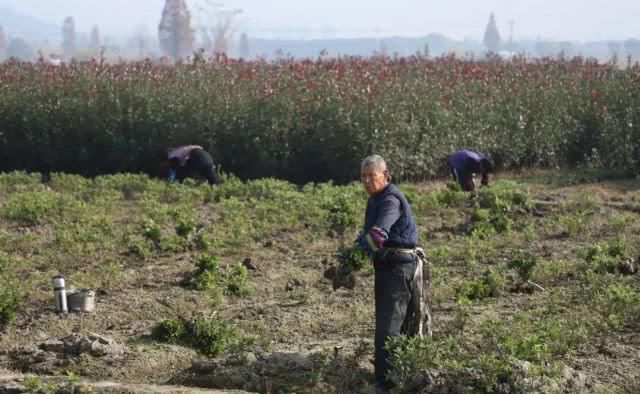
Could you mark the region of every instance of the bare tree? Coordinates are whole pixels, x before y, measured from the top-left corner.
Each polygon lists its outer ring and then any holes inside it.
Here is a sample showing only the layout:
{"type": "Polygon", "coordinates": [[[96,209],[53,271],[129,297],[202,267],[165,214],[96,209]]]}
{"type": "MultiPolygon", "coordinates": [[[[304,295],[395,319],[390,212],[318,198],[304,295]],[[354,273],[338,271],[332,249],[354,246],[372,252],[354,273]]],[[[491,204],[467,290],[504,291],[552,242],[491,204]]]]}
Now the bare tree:
{"type": "Polygon", "coordinates": [[[147,27],[143,25],[139,25],[134,29],[133,34],[128,42],[127,48],[135,54],[135,56],[141,59],[148,57],[153,56],[154,46],[154,40],[152,36],[148,31],[147,27]]]}
{"type": "Polygon", "coordinates": [[[491,13],[490,18],[485,31],[484,36],[483,42],[489,52],[497,52],[499,49],[501,40],[499,32],[496,25],[495,18],[493,13],[491,13]]]}
{"type": "Polygon", "coordinates": [[[229,10],[224,10],[221,4],[215,3],[211,0],[202,0],[194,4],[198,14],[198,30],[201,36],[202,45],[205,50],[215,53],[222,53],[226,54],[232,47],[233,37],[237,30],[236,17],[243,12],[239,9],[229,10]]]}
{"type": "Polygon", "coordinates": [[[101,45],[100,35],[98,26],[94,25],[91,31],[90,36],[89,46],[92,51],[96,51],[96,52],[100,49],[101,45]]]}
{"type": "Polygon", "coordinates": [[[248,58],[250,55],[250,50],[248,37],[246,33],[242,33],[240,39],[239,47],[240,55],[243,58],[248,58]]]}
{"type": "Polygon", "coordinates": [[[379,47],[378,51],[379,55],[383,56],[387,56],[388,52],[388,47],[387,43],[385,39],[381,39],[379,42],[379,47]]]}
{"type": "Polygon", "coordinates": [[[76,41],[75,26],[73,17],[68,17],[64,19],[63,28],[63,40],[62,47],[64,55],[66,59],[70,59],[74,56],[76,48],[76,41]]]}
{"type": "Polygon", "coordinates": [[[191,15],[184,0],[166,0],[162,14],[162,18],[158,28],[159,41],[162,51],[167,55],[175,59],[177,59],[191,55],[193,49],[194,39],[194,33],[191,27],[191,15]]]}

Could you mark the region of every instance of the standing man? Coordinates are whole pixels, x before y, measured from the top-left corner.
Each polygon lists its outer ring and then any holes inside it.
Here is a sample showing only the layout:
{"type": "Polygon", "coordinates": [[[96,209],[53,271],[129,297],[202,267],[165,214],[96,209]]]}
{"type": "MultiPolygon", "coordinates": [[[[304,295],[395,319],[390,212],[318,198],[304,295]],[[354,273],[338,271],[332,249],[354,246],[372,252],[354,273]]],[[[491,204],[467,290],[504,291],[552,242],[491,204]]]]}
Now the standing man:
{"type": "Polygon", "coordinates": [[[483,186],[487,186],[489,182],[489,174],[494,172],[494,167],[488,157],[478,152],[467,149],[452,152],[448,157],[448,163],[453,179],[462,186],[463,190],[472,192],[475,188],[474,174],[481,174],[482,178],[481,183],[483,186]]]}
{"type": "MultiPolygon", "coordinates": [[[[389,354],[384,347],[387,338],[406,334],[421,335],[422,325],[415,333],[415,325],[409,321],[415,318],[416,305],[423,306],[422,279],[422,260],[418,258],[416,247],[418,239],[416,225],[407,199],[395,186],[389,183],[389,173],[384,159],[376,154],[364,159],[361,165],[361,181],[365,190],[369,196],[366,207],[364,227],[356,241],[357,246],[373,259],[375,271],[375,371],[376,384],[382,388],[390,388],[391,384],[386,377],[389,367],[389,354]]],[[[417,316],[421,319],[425,316],[417,316]]]]}
{"type": "Polygon", "coordinates": [[[167,168],[167,179],[171,181],[177,181],[181,182],[186,178],[203,178],[207,180],[209,184],[217,184],[219,181],[213,159],[209,153],[204,150],[201,146],[195,145],[184,146],[168,148],[165,155],[163,155],[163,160],[167,168]]]}

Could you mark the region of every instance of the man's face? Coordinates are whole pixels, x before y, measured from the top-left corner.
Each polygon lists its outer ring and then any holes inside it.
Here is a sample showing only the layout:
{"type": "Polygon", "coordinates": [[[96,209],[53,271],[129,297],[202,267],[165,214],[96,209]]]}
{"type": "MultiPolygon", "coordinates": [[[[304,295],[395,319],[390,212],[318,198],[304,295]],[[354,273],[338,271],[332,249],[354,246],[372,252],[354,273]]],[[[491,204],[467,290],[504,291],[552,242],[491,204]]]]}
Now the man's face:
{"type": "Polygon", "coordinates": [[[387,184],[388,174],[388,170],[382,168],[375,164],[370,164],[365,166],[361,167],[361,181],[365,190],[369,195],[373,195],[377,193],[383,189],[387,184]]]}

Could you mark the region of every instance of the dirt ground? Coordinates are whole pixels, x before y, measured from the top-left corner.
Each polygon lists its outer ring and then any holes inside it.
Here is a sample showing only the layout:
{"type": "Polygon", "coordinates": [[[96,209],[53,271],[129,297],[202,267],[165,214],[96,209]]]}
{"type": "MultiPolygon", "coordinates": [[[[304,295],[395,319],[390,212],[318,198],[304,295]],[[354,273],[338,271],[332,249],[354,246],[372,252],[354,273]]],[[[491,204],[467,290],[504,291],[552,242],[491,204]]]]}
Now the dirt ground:
{"type": "MultiPolygon", "coordinates": [[[[184,282],[194,271],[194,252],[159,253],[145,262],[125,264],[122,272],[109,287],[97,289],[95,312],[55,314],[53,292],[47,280],[56,272],[44,267],[40,286],[19,309],[15,321],[0,334],[0,367],[5,368],[4,381],[20,381],[25,376],[75,376],[94,385],[95,392],[109,392],[105,382],[146,385],[121,387],[122,392],[180,392],[181,388],[148,385],[180,384],[213,389],[248,389],[231,378],[225,382],[204,379],[208,367],[202,366],[215,361],[186,346],[158,342],[151,337],[152,328],[159,319],[180,317],[215,316],[230,320],[244,331],[258,336],[259,347],[249,355],[268,365],[269,355],[281,353],[307,355],[322,352],[344,363],[344,370],[333,370],[333,378],[322,379],[315,387],[294,386],[283,391],[314,392],[366,392],[371,390],[373,343],[373,275],[370,269],[358,273],[355,289],[333,289],[331,281],[324,277],[325,270],[336,263],[335,251],[340,242],[349,242],[355,234],[348,232],[344,235],[296,228],[290,231],[282,230],[243,246],[213,250],[224,264],[237,264],[249,257],[257,269],[248,271],[256,293],[248,297],[225,297],[223,305],[216,307],[197,290],[184,286],[184,282]],[[28,354],[48,340],[65,338],[72,334],[87,336],[97,334],[123,346],[117,351],[100,355],[53,356],[58,360],[34,369],[35,360],[28,354]]],[[[576,245],[620,236],[632,243],[638,240],[640,218],[634,208],[640,193],[640,182],[636,179],[604,181],[589,179],[571,181],[550,177],[548,172],[511,175],[536,204],[539,215],[533,218],[537,236],[531,246],[550,259],[576,261],[576,245]],[[598,210],[576,236],[565,236],[557,225],[545,222],[551,215],[558,215],[563,201],[577,201],[588,193],[598,210]],[[606,229],[612,217],[631,214],[621,234],[608,234],[606,229]]],[[[640,335],[635,331],[622,328],[603,339],[582,343],[560,358],[565,365],[583,374],[590,382],[589,391],[605,393],[631,392],[640,388],[640,335]]],[[[464,237],[460,227],[469,216],[470,209],[443,209],[417,213],[424,249],[449,245],[454,249],[464,237]]],[[[507,317],[543,304],[549,296],[549,290],[531,293],[512,293],[484,302],[475,303],[469,308],[471,321],[507,317]]],[[[450,288],[434,286],[434,336],[445,334],[456,317],[457,307],[450,288]]],[[[519,243],[528,243],[521,236],[496,240],[496,253],[480,263],[491,267],[519,243]]],[[[554,276],[539,283],[546,289],[579,287],[580,283],[570,274],[554,276]]],[[[438,269],[433,275],[465,279],[470,273],[455,258],[451,263],[438,269]]],[[[270,381],[279,379],[265,372],[250,388],[263,392],[279,391],[270,381]]],[[[281,380],[294,370],[314,371],[301,360],[290,360],[280,365],[281,380]]],[[[442,182],[412,185],[423,193],[444,187],[442,182]]],[[[16,224],[5,221],[2,226],[7,232],[23,232],[16,224]]],[[[39,243],[46,236],[31,228],[39,243]]],[[[636,278],[633,286],[640,289],[640,279],[636,278]]],[[[37,262],[37,249],[32,254],[37,262]]]]}

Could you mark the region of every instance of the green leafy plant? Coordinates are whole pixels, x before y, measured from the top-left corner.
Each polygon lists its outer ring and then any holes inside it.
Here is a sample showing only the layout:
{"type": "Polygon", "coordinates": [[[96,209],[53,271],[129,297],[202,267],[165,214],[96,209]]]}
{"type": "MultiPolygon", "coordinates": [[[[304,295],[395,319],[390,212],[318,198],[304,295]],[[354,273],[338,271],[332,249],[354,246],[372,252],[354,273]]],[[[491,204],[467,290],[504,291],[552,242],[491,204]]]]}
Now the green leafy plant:
{"type": "Polygon", "coordinates": [[[606,272],[613,273],[619,260],[625,256],[627,247],[626,243],[620,239],[606,244],[600,243],[592,244],[579,252],[583,260],[578,264],[578,268],[583,272],[587,272],[606,273],[606,272]]]}
{"type": "Polygon", "coordinates": [[[169,319],[157,322],[152,331],[152,336],[158,340],[163,342],[176,343],[184,337],[187,331],[187,325],[185,321],[181,319],[169,319]]]}
{"type": "Polygon", "coordinates": [[[339,195],[333,199],[322,207],[327,211],[326,215],[329,228],[334,230],[341,234],[347,229],[355,227],[357,214],[356,211],[356,207],[354,201],[346,196],[339,195]]]}
{"type": "Polygon", "coordinates": [[[224,269],[221,268],[216,256],[212,255],[202,255],[197,258],[196,263],[197,269],[193,276],[192,281],[195,288],[199,290],[205,290],[210,292],[219,298],[222,293],[230,295],[245,296],[253,295],[254,290],[251,285],[247,268],[240,264],[233,265],[224,269]]]}
{"type": "Polygon", "coordinates": [[[515,269],[518,273],[522,281],[525,282],[529,281],[531,279],[531,275],[534,269],[538,265],[538,260],[536,256],[528,252],[524,251],[519,251],[514,258],[510,260],[508,264],[508,268],[515,269]]]}
{"type": "Polygon", "coordinates": [[[456,297],[459,301],[470,300],[481,300],[490,297],[497,297],[503,291],[504,285],[504,278],[500,275],[489,270],[484,273],[481,278],[475,280],[465,281],[456,289],[456,297]]]}
{"type": "Polygon", "coordinates": [[[15,319],[18,308],[20,305],[22,297],[22,293],[19,281],[14,272],[14,263],[7,254],[0,252],[0,283],[3,283],[0,287],[0,332],[3,327],[9,324],[15,319]]]}
{"type": "Polygon", "coordinates": [[[163,320],[155,324],[152,334],[155,339],[163,342],[188,344],[204,355],[214,357],[225,352],[237,352],[242,351],[254,345],[257,337],[244,335],[231,323],[222,319],[200,317],[192,320],[178,319],[163,320]]]}
{"type": "Polygon", "coordinates": [[[350,245],[348,246],[343,244],[338,247],[336,255],[339,262],[344,265],[351,267],[354,271],[358,271],[363,269],[369,265],[369,259],[360,248],[354,245],[350,245]]]}
{"type": "Polygon", "coordinates": [[[40,378],[36,376],[27,376],[23,378],[21,382],[24,387],[31,392],[37,392],[42,388],[43,384],[40,378]]]}

